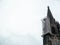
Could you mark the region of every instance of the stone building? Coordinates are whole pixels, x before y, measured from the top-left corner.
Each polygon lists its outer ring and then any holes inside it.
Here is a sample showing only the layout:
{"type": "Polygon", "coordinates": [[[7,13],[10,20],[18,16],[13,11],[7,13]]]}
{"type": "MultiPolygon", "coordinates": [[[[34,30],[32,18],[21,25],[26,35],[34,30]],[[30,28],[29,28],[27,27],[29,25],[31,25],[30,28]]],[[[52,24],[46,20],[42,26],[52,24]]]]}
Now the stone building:
{"type": "Polygon", "coordinates": [[[52,15],[51,11],[50,10],[48,6],[48,8],[47,17],[43,19],[42,24],[43,22],[43,36],[42,34],[43,40],[43,45],[60,45],[60,26],[59,22],[56,21],[52,15]]]}

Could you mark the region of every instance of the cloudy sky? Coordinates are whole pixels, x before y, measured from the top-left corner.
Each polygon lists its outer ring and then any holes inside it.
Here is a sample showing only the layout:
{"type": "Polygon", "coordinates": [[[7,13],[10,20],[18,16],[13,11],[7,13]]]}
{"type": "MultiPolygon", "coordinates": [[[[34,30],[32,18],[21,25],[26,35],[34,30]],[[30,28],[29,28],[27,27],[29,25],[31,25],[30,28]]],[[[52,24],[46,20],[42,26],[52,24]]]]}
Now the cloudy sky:
{"type": "Polygon", "coordinates": [[[42,33],[42,21],[41,21],[45,16],[46,18],[47,12],[47,6],[49,6],[52,13],[55,19],[60,22],[59,18],[60,20],[60,0],[0,0],[0,45],[43,45],[43,38],[41,37],[42,33]]]}

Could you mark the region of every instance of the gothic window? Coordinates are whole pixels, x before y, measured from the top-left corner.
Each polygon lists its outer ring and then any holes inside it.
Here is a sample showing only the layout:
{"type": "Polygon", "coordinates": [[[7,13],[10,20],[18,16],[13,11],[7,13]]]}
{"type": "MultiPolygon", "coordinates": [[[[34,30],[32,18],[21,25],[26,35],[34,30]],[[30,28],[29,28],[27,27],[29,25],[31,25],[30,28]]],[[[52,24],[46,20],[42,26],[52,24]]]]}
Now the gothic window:
{"type": "Polygon", "coordinates": [[[52,42],[50,41],[49,40],[48,45],[52,45],[52,42]]]}
{"type": "Polygon", "coordinates": [[[57,40],[55,40],[54,45],[59,45],[57,40]]]}
{"type": "Polygon", "coordinates": [[[54,40],[53,38],[52,45],[59,45],[60,45],[59,42],[60,44],[60,42],[56,37],[54,40]]]}
{"type": "Polygon", "coordinates": [[[51,30],[53,34],[56,34],[55,28],[53,27],[52,26],[51,30]]]}

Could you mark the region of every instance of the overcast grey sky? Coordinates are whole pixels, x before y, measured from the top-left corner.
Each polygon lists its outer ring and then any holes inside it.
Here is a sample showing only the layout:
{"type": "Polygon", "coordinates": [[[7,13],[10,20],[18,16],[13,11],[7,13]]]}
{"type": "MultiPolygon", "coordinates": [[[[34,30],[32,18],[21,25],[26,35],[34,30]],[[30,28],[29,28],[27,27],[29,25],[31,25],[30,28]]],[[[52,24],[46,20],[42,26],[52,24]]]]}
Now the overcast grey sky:
{"type": "Polygon", "coordinates": [[[46,18],[47,12],[47,6],[49,6],[52,13],[54,17],[57,21],[60,21],[59,18],[60,20],[60,0],[0,0],[0,45],[43,45],[43,41],[41,36],[42,34],[42,25],[41,18],[42,20],[45,16],[46,18]]]}

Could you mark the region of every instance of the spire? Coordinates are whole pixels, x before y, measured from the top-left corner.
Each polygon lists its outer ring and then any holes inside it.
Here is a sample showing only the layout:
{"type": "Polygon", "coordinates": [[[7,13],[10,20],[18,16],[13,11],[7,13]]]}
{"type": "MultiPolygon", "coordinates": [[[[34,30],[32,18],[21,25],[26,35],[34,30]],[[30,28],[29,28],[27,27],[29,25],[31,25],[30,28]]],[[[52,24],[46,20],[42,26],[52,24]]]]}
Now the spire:
{"type": "Polygon", "coordinates": [[[51,19],[49,20],[53,19],[52,13],[51,12],[49,8],[49,5],[48,8],[47,17],[51,19]]]}

